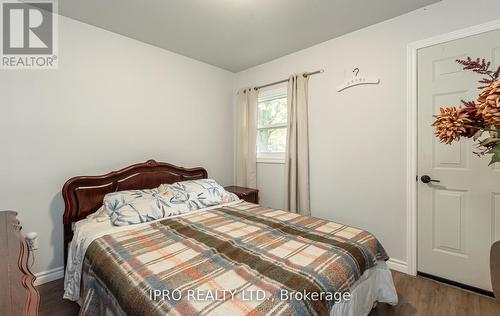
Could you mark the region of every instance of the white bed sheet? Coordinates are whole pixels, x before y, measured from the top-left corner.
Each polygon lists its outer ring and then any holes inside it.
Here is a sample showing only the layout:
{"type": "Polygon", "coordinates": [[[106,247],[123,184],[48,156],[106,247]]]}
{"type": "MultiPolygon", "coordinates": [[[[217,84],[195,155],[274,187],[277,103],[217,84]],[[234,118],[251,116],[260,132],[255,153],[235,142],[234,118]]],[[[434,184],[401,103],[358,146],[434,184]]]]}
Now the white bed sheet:
{"type": "MultiPolygon", "coordinates": [[[[398,301],[397,294],[393,282],[391,273],[384,261],[379,261],[377,265],[365,271],[359,280],[356,281],[352,287],[350,300],[334,305],[330,313],[331,316],[356,316],[367,315],[373,307],[375,302],[382,302],[396,305],[398,301]]],[[[129,229],[132,226],[113,226],[109,219],[103,221],[101,218],[79,220],[75,226],[73,239],[68,247],[68,257],[65,275],[64,286],[65,292],[63,298],[81,303],[80,298],[80,287],[83,263],[88,246],[96,239],[106,235],[129,229]]],[[[236,201],[220,205],[194,211],[193,212],[199,212],[236,204],[242,201],[236,201]]],[[[141,224],[131,225],[135,228],[153,223],[151,222],[141,224]]],[[[189,213],[177,215],[172,217],[177,217],[193,213],[189,213]]]]}
{"type": "Polygon", "coordinates": [[[385,261],[378,261],[377,265],[365,271],[361,278],[354,283],[351,290],[351,299],[334,305],[330,313],[331,316],[361,316],[368,315],[376,302],[385,303],[392,305],[396,305],[398,301],[397,293],[393,282],[392,275],[385,261]]]}

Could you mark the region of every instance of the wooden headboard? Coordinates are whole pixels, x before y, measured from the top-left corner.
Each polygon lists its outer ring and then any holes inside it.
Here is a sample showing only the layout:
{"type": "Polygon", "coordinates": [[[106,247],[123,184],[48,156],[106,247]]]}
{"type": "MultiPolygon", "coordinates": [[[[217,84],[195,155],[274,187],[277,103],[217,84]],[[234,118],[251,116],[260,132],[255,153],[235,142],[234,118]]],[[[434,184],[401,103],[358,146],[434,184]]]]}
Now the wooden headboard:
{"type": "Polygon", "coordinates": [[[63,217],[64,229],[64,261],[66,265],[68,246],[73,237],[73,231],[72,226],[74,222],[85,218],[96,211],[101,207],[105,195],[112,192],[127,190],[142,189],[151,189],[157,187],[161,184],[196,179],[203,179],[208,177],[207,171],[203,168],[192,168],[188,169],[165,163],[150,160],[144,163],[135,164],[131,166],[99,176],[79,176],[69,179],[64,185],[62,193],[65,204],[65,209],[63,217]]]}

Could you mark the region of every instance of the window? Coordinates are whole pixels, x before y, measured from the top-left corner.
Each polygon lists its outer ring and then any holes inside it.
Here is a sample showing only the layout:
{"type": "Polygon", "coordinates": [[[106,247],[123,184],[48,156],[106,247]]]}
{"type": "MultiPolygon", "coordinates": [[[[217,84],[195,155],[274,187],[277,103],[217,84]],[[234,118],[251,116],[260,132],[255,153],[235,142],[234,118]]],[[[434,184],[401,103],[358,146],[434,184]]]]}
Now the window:
{"type": "Polygon", "coordinates": [[[287,98],[286,87],[281,87],[276,89],[259,92],[257,122],[257,162],[282,163],[284,162],[286,147],[287,125],[287,98]]]}

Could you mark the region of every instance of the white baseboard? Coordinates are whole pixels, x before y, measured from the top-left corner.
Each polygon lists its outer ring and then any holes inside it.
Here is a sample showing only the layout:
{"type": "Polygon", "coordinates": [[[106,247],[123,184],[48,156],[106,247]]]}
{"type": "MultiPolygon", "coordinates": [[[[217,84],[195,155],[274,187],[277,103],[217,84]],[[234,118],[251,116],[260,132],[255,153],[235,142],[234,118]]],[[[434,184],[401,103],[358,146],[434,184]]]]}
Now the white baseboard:
{"type": "Polygon", "coordinates": [[[407,274],[409,274],[408,271],[408,266],[406,262],[396,259],[392,259],[392,258],[387,261],[387,266],[392,270],[393,270],[407,274]]]}
{"type": "Polygon", "coordinates": [[[56,280],[64,277],[64,267],[62,266],[49,270],[40,272],[35,274],[36,279],[34,283],[35,287],[36,286],[56,280]]]}

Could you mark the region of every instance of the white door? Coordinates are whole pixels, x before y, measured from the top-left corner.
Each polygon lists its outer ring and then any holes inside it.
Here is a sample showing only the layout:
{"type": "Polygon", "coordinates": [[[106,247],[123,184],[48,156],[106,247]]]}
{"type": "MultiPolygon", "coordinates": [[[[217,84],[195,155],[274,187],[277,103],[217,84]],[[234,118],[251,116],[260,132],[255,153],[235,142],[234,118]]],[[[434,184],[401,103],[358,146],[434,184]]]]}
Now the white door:
{"type": "Polygon", "coordinates": [[[491,291],[489,267],[489,250],[492,242],[500,239],[500,165],[488,166],[490,156],[480,158],[473,154],[475,148],[472,140],[462,140],[451,145],[441,144],[434,136],[432,126],[433,116],[441,106],[460,106],[460,100],[476,100],[478,93],[478,81],[482,76],[468,71],[463,71],[461,66],[454,61],[458,59],[464,59],[468,56],[485,58],[493,61],[496,65],[500,65],[500,31],[494,31],[418,50],[418,251],[418,271],[482,289],[491,291]],[[421,177],[425,175],[440,182],[423,183],[421,177]]]}

